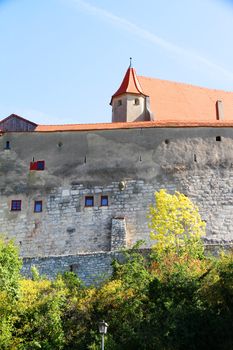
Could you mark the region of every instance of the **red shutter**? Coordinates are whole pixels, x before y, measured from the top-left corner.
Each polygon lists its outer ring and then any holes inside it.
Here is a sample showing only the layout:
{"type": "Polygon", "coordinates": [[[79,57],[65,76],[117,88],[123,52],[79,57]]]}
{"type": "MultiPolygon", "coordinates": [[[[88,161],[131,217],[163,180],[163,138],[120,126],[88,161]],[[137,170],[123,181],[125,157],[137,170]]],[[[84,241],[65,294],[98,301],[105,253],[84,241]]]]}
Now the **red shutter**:
{"type": "Polygon", "coordinates": [[[30,170],[37,170],[37,162],[30,162],[30,170]]]}

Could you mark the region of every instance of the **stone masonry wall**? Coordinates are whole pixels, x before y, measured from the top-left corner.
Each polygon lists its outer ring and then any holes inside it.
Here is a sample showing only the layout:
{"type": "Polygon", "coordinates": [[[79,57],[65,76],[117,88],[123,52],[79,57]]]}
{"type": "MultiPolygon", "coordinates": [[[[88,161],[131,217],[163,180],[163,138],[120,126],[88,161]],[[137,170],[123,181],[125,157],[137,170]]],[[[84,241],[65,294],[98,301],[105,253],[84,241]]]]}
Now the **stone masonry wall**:
{"type": "Polygon", "coordinates": [[[127,246],[126,245],[127,231],[125,218],[114,218],[112,219],[111,238],[111,251],[120,250],[127,246]]]}
{"type": "Polygon", "coordinates": [[[15,239],[20,248],[21,256],[25,258],[39,258],[42,263],[51,258],[51,264],[65,264],[66,257],[75,257],[85,264],[87,257],[100,253],[105,257],[126,245],[130,247],[139,240],[145,240],[144,247],[150,247],[153,242],[150,241],[147,215],[150,204],[154,204],[154,192],[164,187],[171,193],[177,190],[187,195],[199,206],[202,217],[207,222],[207,234],[206,241],[210,244],[229,244],[233,239],[233,128],[154,128],[142,129],[124,130],[103,130],[92,132],[34,133],[8,133],[0,137],[0,233],[15,239]],[[30,171],[29,165],[32,158],[45,161],[45,171],[30,171]],[[18,212],[10,211],[12,198],[22,200],[22,210],[18,212]],[[44,210],[40,213],[34,213],[34,200],[42,200],[44,210]],[[94,207],[85,207],[85,196],[94,196],[94,207]],[[101,195],[108,196],[108,206],[101,206],[101,195]],[[10,142],[10,149],[5,149],[6,140],[10,142]]]}
{"type": "Polygon", "coordinates": [[[32,266],[36,267],[41,275],[48,277],[46,278],[54,279],[58,273],[62,273],[66,272],[71,271],[77,274],[82,281],[87,285],[95,285],[100,283],[110,277],[112,273],[112,264],[113,259],[122,259],[121,253],[114,252],[102,252],[98,253],[94,253],[80,254],[76,256],[69,255],[67,256],[50,257],[38,258],[25,258],[24,261],[22,272],[26,277],[31,277],[31,270],[32,266]]]}
{"type": "Polygon", "coordinates": [[[1,232],[6,233],[8,237],[16,237],[16,242],[20,245],[21,255],[27,257],[54,256],[74,254],[88,252],[116,250],[125,245],[130,246],[143,238],[146,242],[146,246],[150,246],[148,223],[147,217],[149,205],[154,203],[154,192],[165,187],[171,194],[176,190],[183,192],[198,204],[202,217],[207,223],[207,239],[209,243],[217,241],[224,242],[232,240],[232,220],[233,202],[232,198],[233,178],[233,172],[224,170],[222,173],[210,172],[207,178],[205,172],[179,171],[174,174],[171,183],[169,173],[165,181],[154,184],[147,184],[141,180],[133,180],[127,181],[124,191],[120,191],[118,181],[106,187],[85,188],[81,185],[76,185],[51,191],[48,197],[37,196],[33,197],[43,199],[43,213],[32,213],[33,198],[15,195],[9,198],[22,198],[22,212],[9,212],[10,200],[5,197],[5,202],[1,203],[0,215],[1,232]],[[94,195],[95,207],[85,207],[84,203],[85,195],[94,195]],[[109,195],[109,204],[106,208],[100,206],[100,194],[109,195]],[[4,219],[6,211],[9,220],[4,219]]]}
{"type": "Polygon", "coordinates": [[[144,181],[132,181],[128,182],[124,191],[119,191],[119,182],[114,182],[110,185],[105,187],[100,187],[86,188],[82,185],[73,185],[65,188],[58,188],[50,193],[47,198],[40,196],[43,201],[44,208],[42,213],[33,213],[33,199],[22,195],[13,197],[21,198],[22,202],[22,211],[18,212],[9,212],[10,203],[5,198],[5,204],[1,206],[0,213],[8,212],[8,218],[11,220],[5,220],[3,214],[0,218],[1,231],[9,237],[16,236],[16,242],[19,244],[22,256],[27,257],[35,257],[67,255],[88,252],[117,250],[126,245],[130,246],[143,237],[150,246],[149,231],[146,218],[149,204],[153,202],[153,186],[144,183],[144,181]],[[109,205],[106,207],[100,207],[100,194],[109,195],[109,205]],[[94,207],[85,207],[85,196],[94,195],[94,207]],[[126,225],[125,220],[127,223],[127,234],[126,231],[126,225]],[[24,203],[28,205],[26,209],[24,203]]]}

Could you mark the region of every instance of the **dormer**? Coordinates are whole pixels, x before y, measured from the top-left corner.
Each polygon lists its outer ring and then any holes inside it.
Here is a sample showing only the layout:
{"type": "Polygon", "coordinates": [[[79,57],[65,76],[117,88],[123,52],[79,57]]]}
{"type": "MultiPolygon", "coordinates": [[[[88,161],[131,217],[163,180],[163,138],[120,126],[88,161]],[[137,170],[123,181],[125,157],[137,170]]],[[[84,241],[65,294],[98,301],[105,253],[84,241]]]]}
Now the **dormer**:
{"type": "Polygon", "coordinates": [[[148,121],[152,120],[152,116],[149,110],[149,97],[143,91],[139,81],[137,77],[136,70],[130,65],[118,90],[114,94],[111,99],[110,105],[112,105],[112,122],[129,122],[144,121],[148,121]]]}

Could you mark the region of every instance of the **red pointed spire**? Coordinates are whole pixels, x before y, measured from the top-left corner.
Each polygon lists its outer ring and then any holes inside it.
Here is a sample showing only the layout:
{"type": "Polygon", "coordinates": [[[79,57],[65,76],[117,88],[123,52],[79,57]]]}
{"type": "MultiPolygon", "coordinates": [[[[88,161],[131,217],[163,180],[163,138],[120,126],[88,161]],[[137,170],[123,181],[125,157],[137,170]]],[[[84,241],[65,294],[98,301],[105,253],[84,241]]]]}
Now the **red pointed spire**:
{"type": "Polygon", "coordinates": [[[137,94],[144,95],[142,88],[137,77],[136,70],[130,66],[127,71],[123,80],[118,90],[112,96],[110,104],[112,104],[112,99],[117,96],[127,93],[137,94]]]}

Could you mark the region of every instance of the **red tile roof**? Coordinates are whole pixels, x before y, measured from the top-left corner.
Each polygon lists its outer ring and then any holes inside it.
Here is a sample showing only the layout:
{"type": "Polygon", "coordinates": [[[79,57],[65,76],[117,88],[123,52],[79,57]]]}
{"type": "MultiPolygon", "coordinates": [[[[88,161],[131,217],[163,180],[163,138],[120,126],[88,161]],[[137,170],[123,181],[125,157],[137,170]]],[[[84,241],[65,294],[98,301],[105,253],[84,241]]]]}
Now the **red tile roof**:
{"type": "Polygon", "coordinates": [[[205,88],[182,83],[173,82],[164,80],[150,78],[139,76],[138,78],[145,94],[150,96],[150,109],[154,115],[156,121],[167,121],[172,120],[177,122],[194,123],[212,122],[217,124],[218,122],[216,115],[216,104],[217,100],[221,100],[223,104],[224,116],[222,122],[226,122],[230,121],[233,122],[233,92],[229,92],[205,88]]]}
{"type": "Polygon", "coordinates": [[[150,96],[150,109],[155,117],[155,121],[151,122],[106,123],[92,124],[43,125],[38,125],[35,131],[41,132],[64,131],[100,130],[161,127],[233,127],[233,92],[229,92],[205,88],[182,83],[168,81],[140,76],[137,78],[135,70],[130,67],[127,71],[121,86],[113,96],[126,92],[142,94],[150,96]],[[223,104],[224,116],[224,120],[217,120],[216,107],[217,100],[221,100],[223,104]]]}
{"type": "Polygon", "coordinates": [[[140,94],[145,95],[139,81],[137,77],[136,70],[133,68],[129,67],[119,88],[112,96],[110,104],[112,104],[112,100],[113,98],[121,95],[127,93],[140,94]]]}
{"type": "Polygon", "coordinates": [[[137,78],[136,72],[132,67],[128,69],[121,85],[113,97],[125,93],[142,94],[150,97],[150,109],[156,121],[150,122],[105,123],[91,124],[77,124],[55,125],[38,125],[35,129],[36,132],[73,131],[105,130],[118,129],[144,128],[165,127],[233,127],[233,92],[230,92],[205,88],[182,83],[168,81],[140,76],[137,78]],[[216,103],[219,99],[223,102],[224,118],[221,120],[217,120],[216,103]]]}
{"type": "Polygon", "coordinates": [[[121,129],[152,128],[172,128],[181,127],[185,128],[196,127],[233,127],[233,121],[225,122],[220,121],[214,122],[201,122],[170,121],[163,121],[141,122],[125,122],[109,123],[87,124],[76,124],[54,125],[38,125],[35,131],[38,132],[53,132],[76,131],[88,131],[121,129]]]}

